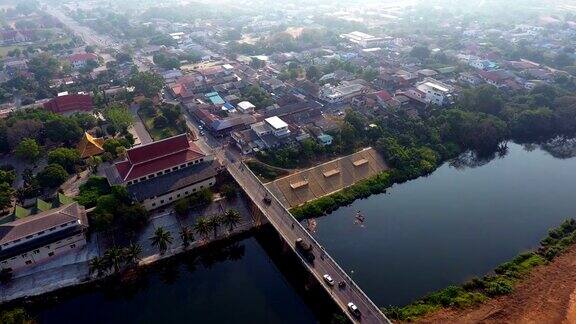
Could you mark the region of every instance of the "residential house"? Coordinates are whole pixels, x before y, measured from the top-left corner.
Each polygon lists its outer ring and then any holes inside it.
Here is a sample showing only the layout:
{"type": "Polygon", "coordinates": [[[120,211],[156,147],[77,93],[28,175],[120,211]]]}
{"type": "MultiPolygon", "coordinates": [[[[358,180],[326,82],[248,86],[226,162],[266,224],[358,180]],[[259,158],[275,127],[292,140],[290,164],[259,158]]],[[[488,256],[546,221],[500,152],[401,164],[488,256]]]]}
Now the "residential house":
{"type": "Polygon", "coordinates": [[[254,113],[256,107],[251,103],[248,101],[242,101],[237,104],[237,110],[240,112],[245,114],[254,113]]]}
{"type": "Polygon", "coordinates": [[[92,53],[77,53],[68,57],[68,60],[72,66],[75,70],[81,69],[86,67],[89,61],[93,61],[97,62],[98,60],[98,56],[92,53]]]}
{"type": "Polygon", "coordinates": [[[449,105],[453,103],[454,98],[453,97],[454,91],[453,87],[437,80],[430,78],[425,78],[423,81],[417,84],[416,89],[423,93],[424,93],[426,102],[439,106],[449,105]]]}
{"type": "Polygon", "coordinates": [[[493,71],[480,71],[479,73],[481,78],[487,83],[495,86],[499,88],[504,87],[506,86],[507,82],[507,80],[509,80],[513,78],[512,74],[505,70],[495,70],[493,71]]]}
{"type": "Polygon", "coordinates": [[[376,47],[383,42],[382,38],[374,36],[358,31],[356,31],[349,33],[340,35],[341,38],[345,39],[351,43],[358,45],[363,48],[376,47]]]}
{"type": "Polygon", "coordinates": [[[333,86],[329,84],[323,86],[320,91],[319,98],[325,101],[330,104],[344,103],[350,100],[354,97],[359,95],[365,93],[366,87],[362,84],[347,82],[343,82],[337,86],[333,86]]]}
{"type": "Polygon", "coordinates": [[[290,141],[289,137],[291,132],[287,123],[277,116],[267,118],[263,121],[252,124],[248,130],[232,132],[231,136],[234,141],[243,154],[248,154],[255,151],[278,147],[285,144],[290,141]]]}

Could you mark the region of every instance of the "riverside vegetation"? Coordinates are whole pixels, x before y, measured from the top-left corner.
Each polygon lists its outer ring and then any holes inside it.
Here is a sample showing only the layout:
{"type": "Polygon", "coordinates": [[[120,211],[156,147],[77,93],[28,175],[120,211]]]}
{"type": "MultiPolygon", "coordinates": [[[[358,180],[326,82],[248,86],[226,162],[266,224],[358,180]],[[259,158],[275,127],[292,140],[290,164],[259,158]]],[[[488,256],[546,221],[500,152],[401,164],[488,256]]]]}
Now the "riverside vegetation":
{"type": "Polygon", "coordinates": [[[510,261],[502,264],[494,269],[493,273],[480,278],[474,278],[459,286],[450,286],[444,289],[430,294],[404,307],[390,307],[382,309],[390,319],[396,320],[411,321],[429,313],[445,308],[451,307],[463,309],[475,306],[491,298],[512,293],[516,285],[536,267],[548,263],[565,251],[576,242],[576,220],[568,219],[558,227],[550,230],[548,234],[540,243],[540,247],[536,250],[520,254],[510,261]]]}
{"type": "Polygon", "coordinates": [[[445,161],[452,159],[469,150],[476,152],[481,157],[490,156],[505,149],[504,141],[511,140],[527,143],[541,142],[557,136],[573,136],[576,132],[576,99],[571,89],[548,85],[541,85],[528,92],[520,92],[513,95],[507,95],[493,86],[482,86],[464,91],[456,105],[449,109],[433,107],[418,119],[409,118],[404,111],[389,112],[384,116],[366,116],[354,111],[348,111],[338,132],[333,134],[334,141],[331,147],[308,152],[305,147],[291,147],[274,151],[265,151],[257,157],[272,166],[288,165],[285,161],[289,160],[298,165],[305,165],[308,159],[317,160],[327,156],[348,154],[362,147],[373,146],[380,152],[392,170],[354,185],[339,192],[293,208],[292,212],[297,217],[314,217],[328,213],[359,198],[382,192],[395,183],[400,183],[431,173],[445,161]]]}

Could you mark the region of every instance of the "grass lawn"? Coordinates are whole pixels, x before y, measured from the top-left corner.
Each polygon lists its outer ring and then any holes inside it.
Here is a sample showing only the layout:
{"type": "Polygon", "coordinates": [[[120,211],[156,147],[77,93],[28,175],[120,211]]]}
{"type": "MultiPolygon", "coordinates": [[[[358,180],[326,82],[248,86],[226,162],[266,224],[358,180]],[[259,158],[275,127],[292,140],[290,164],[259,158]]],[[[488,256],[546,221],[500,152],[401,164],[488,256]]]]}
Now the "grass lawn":
{"type": "Polygon", "coordinates": [[[40,43],[30,43],[20,44],[14,45],[0,46],[0,57],[6,57],[10,51],[14,50],[14,49],[18,48],[22,51],[26,50],[26,48],[30,47],[34,48],[38,48],[52,44],[66,44],[71,41],[71,37],[65,36],[60,38],[54,37],[53,39],[40,43]]]}
{"type": "Polygon", "coordinates": [[[281,177],[288,175],[289,173],[288,171],[272,167],[259,161],[254,160],[246,162],[247,166],[264,182],[269,182],[281,177]]]}
{"type": "Polygon", "coordinates": [[[146,114],[139,111],[138,113],[150,135],[155,141],[174,136],[180,134],[181,132],[173,126],[169,125],[161,129],[155,128],[154,125],[154,117],[146,114]]]}

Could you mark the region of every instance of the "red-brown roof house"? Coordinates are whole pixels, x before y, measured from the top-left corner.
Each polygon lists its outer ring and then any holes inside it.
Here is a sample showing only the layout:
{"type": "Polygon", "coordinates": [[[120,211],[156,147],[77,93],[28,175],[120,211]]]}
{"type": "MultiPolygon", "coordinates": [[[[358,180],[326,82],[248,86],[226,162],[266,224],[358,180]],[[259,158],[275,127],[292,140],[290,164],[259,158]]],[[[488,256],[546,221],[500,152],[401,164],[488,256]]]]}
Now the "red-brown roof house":
{"type": "Polygon", "coordinates": [[[92,53],[78,53],[72,55],[68,57],[68,61],[70,62],[74,69],[79,69],[85,67],[88,61],[98,61],[98,56],[92,53]]]}
{"type": "Polygon", "coordinates": [[[93,110],[93,101],[91,95],[77,94],[70,94],[56,97],[47,102],[43,104],[44,108],[58,114],[66,114],[76,112],[87,112],[93,110]]]}

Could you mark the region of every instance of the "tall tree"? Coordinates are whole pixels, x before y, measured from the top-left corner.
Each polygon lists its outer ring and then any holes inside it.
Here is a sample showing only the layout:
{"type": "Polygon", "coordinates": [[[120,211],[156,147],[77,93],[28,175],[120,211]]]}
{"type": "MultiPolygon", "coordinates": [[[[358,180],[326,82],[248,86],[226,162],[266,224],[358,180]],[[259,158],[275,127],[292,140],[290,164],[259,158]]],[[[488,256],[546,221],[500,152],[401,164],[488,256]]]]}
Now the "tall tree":
{"type": "Polygon", "coordinates": [[[194,230],[200,235],[206,238],[211,229],[209,223],[208,218],[204,217],[199,217],[194,225],[194,230]]]}
{"type": "Polygon", "coordinates": [[[208,224],[209,228],[213,231],[214,237],[215,239],[217,236],[218,230],[222,222],[222,216],[220,215],[213,215],[208,218],[208,224]]]}
{"type": "Polygon", "coordinates": [[[57,164],[48,164],[37,176],[39,183],[42,187],[55,188],[59,186],[65,182],[69,175],[66,171],[61,165],[57,164]]]}
{"type": "Polygon", "coordinates": [[[115,246],[106,251],[104,255],[104,258],[106,262],[109,267],[113,268],[114,272],[114,273],[118,273],[124,262],[124,253],[123,249],[115,246]]]}
{"type": "Polygon", "coordinates": [[[141,257],[143,250],[141,245],[133,243],[132,243],[125,248],[124,247],[123,253],[124,261],[129,265],[133,266],[138,264],[138,263],[141,259],[141,257]]]}
{"type": "Polygon", "coordinates": [[[224,226],[228,226],[229,231],[232,231],[234,227],[235,227],[241,222],[242,218],[240,213],[235,209],[229,209],[223,214],[222,219],[222,223],[224,226]]]}
{"type": "Polygon", "coordinates": [[[190,243],[194,241],[194,234],[192,229],[188,226],[183,226],[180,232],[180,238],[182,239],[183,245],[185,248],[189,247],[190,243]]]}
{"type": "Polygon", "coordinates": [[[164,81],[162,77],[154,73],[150,72],[138,72],[130,79],[130,84],[135,87],[137,92],[142,94],[148,97],[153,97],[157,95],[164,86],[164,81]]]}
{"type": "Polygon", "coordinates": [[[41,152],[40,147],[36,141],[36,140],[30,138],[26,138],[19,143],[15,150],[16,156],[22,159],[26,160],[30,162],[35,162],[40,156],[41,152]]]}
{"type": "Polygon", "coordinates": [[[96,273],[97,277],[101,277],[106,273],[108,269],[108,265],[105,259],[100,257],[94,257],[90,262],[89,267],[90,273],[96,273]]]}
{"type": "Polygon", "coordinates": [[[15,192],[10,183],[4,182],[0,184],[0,210],[2,210],[12,205],[12,198],[15,192]]]}
{"type": "Polygon", "coordinates": [[[172,244],[173,240],[172,236],[170,232],[165,230],[163,227],[158,227],[155,232],[153,237],[149,239],[152,241],[152,245],[158,248],[161,254],[163,254],[167,251],[168,247],[172,244]]]}
{"type": "Polygon", "coordinates": [[[58,164],[65,168],[67,172],[72,173],[75,171],[75,166],[81,161],[80,154],[77,149],[63,148],[58,148],[53,150],[48,153],[48,164],[58,164]]]}

